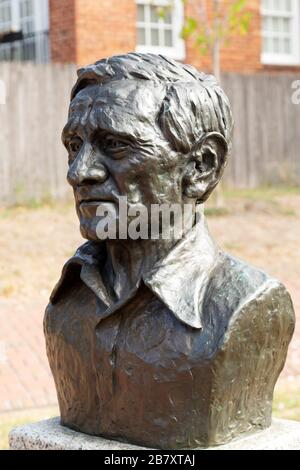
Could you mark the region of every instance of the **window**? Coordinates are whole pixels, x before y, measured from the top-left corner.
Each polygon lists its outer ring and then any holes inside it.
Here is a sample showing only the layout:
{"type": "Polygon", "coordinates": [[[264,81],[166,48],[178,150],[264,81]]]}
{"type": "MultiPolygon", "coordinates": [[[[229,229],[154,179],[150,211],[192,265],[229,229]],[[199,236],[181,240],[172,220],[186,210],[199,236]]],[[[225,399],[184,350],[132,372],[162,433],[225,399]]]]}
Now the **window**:
{"type": "Polygon", "coordinates": [[[13,61],[22,61],[29,60],[37,62],[46,62],[49,60],[48,19],[48,0],[0,0],[0,60],[13,61]]]}
{"type": "Polygon", "coordinates": [[[33,0],[20,0],[19,3],[20,25],[20,29],[24,32],[22,33],[28,34],[34,32],[35,32],[35,21],[34,8],[34,4],[33,0]]]}
{"type": "Polygon", "coordinates": [[[182,0],[137,0],[137,52],[144,52],[160,53],[177,60],[184,60],[185,56],[185,47],[183,39],[181,37],[181,32],[183,27],[184,17],[184,10],[182,0]]]}
{"type": "Polygon", "coordinates": [[[0,0],[0,34],[4,31],[9,31],[11,28],[11,24],[12,20],[11,15],[11,1],[9,0],[0,0]]]}
{"type": "Polygon", "coordinates": [[[262,0],[262,37],[263,41],[262,62],[266,64],[289,65],[295,65],[300,64],[300,33],[299,0],[262,0]]]}

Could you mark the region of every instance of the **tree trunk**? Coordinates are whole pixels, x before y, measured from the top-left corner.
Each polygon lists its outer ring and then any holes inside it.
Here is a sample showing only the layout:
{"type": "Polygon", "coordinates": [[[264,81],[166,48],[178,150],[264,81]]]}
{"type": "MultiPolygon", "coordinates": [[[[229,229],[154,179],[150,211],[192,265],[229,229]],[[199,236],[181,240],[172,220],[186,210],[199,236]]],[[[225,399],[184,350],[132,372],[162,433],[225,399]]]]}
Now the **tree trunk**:
{"type": "MultiPolygon", "coordinates": [[[[221,86],[221,76],[220,53],[220,40],[219,36],[220,8],[220,0],[214,0],[214,41],[212,51],[212,57],[213,73],[217,80],[221,86]]],[[[224,199],[223,194],[223,190],[220,182],[214,192],[214,198],[213,198],[216,209],[221,209],[225,207],[224,199]]]]}
{"type": "Polygon", "coordinates": [[[218,82],[221,84],[221,80],[220,61],[220,40],[217,38],[216,37],[213,47],[212,55],[213,63],[213,73],[215,76],[218,82]]]}

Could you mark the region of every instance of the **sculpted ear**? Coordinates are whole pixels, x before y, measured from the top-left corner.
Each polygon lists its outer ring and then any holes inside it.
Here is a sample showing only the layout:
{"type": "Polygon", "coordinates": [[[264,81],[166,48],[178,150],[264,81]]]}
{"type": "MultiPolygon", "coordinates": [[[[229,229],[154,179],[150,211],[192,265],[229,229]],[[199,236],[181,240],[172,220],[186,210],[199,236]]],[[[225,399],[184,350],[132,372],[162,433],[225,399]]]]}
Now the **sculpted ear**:
{"type": "Polygon", "coordinates": [[[184,193],[187,197],[196,198],[200,203],[205,201],[218,183],[222,175],[227,162],[228,148],[225,138],[219,132],[212,132],[203,136],[200,140],[196,142],[190,153],[190,161],[186,169],[183,182],[184,184],[184,193]]]}

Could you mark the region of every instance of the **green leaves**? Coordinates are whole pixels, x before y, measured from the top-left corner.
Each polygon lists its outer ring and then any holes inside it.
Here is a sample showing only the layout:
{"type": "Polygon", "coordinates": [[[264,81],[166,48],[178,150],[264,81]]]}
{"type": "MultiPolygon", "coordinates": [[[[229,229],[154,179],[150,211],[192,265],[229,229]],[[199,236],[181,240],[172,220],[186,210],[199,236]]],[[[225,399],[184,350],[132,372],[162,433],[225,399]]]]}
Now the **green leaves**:
{"type": "Polygon", "coordinates": [[[231,6],[229,7],[232,14],[235,15],[239,14],[244,9],[246,4],[246,0],[235,0],[231,6]]]}
{"type": "MultiPolygon", "coordinates": [[[[211,2],[212,14],[208,16],[206,6],[206,0],[199,0],[198,2],[200,13],[197,17],[191,16],[187,17],[182,32],[182,36],[185,40],[190,37],[194,38],[195,44],[198,47],[201,54],[205,55],[212,51],[217,41],[219,44],[227,46],[234,35],[244,35],[248,33],[252,17],[252,13],[247,8],[247,4],[246,0],[233,0],[229,6],[224,0],[220,0],[216,3],[211,2]]],[[[188,0],[181,0],[186,4],[188,0]]]]}
{"type": "Polygon", "coordinates": [[[248,33],[252,17],[252,13],[246,10],[246,0],[235,0],[229,8],[228,21],[228,34],[231,35],[237,34],[240,35],[244,35],[248,33]]]}
{"type": "Polygon", "coordinates": [[[198,26],[198,22],[195,18],[191,17],[187,17],[185,20],[185,23],[182,32],[182,36],[185,40],[186,39],[196,31],[199,25],[198,26]]]}

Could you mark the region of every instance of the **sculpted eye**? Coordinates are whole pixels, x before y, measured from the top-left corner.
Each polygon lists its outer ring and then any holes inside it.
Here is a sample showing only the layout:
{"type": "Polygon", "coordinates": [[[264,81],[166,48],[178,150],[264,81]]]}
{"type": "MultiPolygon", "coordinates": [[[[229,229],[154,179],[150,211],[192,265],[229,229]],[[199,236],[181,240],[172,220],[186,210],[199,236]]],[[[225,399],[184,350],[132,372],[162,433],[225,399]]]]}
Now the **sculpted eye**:
{"type": "Polygon", "coordinates": [[[124,143],[116,140],[114,139],[107,139],[108,141],[108,147],[115,149],[117,149],[121,147],[124,147],[124,143]]]}
{"type": "Polygon", "coordinates": [[[83,144],[83,142],[81,138],[77,136],[75,136],[69,141],[68,146],[70,153],[74,155],[78,153],[80,150],[83,144]]]}
{"type": "Polygon", "coordinates": [[[125,156],[129,148],[129,144],[124,140],[122,140],[112,135],[106,135],[102,141],[104,149],[104,150],[110,154],[115,158],[121,158],[125,156]]]}

